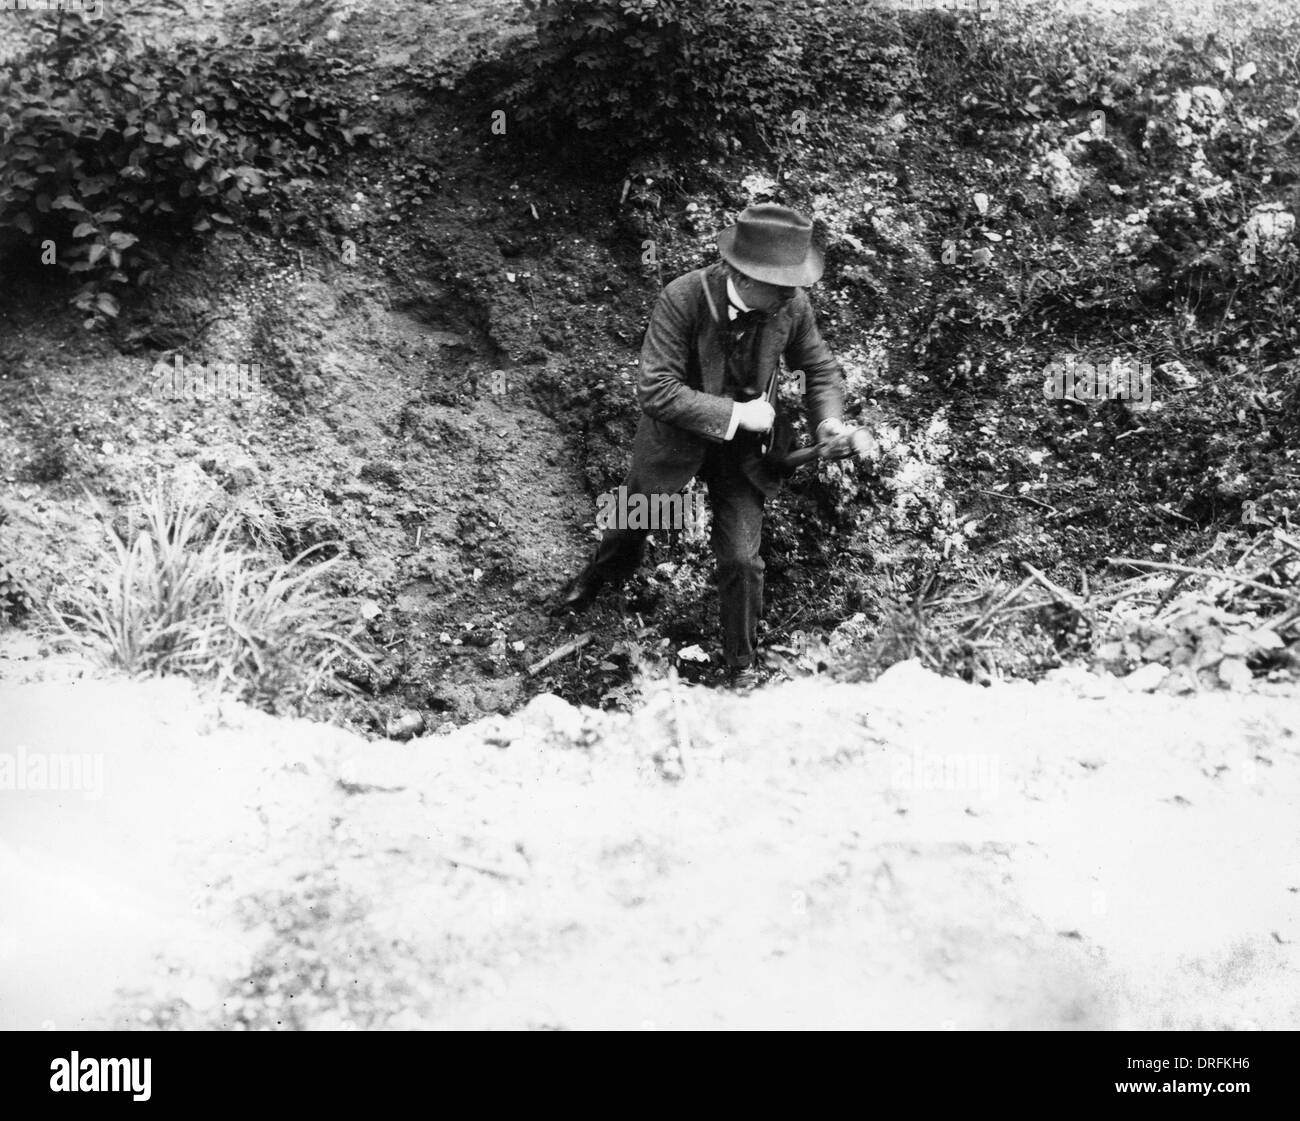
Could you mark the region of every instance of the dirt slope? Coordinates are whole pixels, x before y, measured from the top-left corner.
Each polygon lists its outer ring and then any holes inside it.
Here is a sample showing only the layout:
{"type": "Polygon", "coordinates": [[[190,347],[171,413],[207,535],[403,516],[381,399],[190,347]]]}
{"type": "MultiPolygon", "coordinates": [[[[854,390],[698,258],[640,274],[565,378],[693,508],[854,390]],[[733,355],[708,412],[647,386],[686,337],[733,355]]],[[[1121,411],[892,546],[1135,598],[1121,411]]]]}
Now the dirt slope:
{"type": "Polygon", "coordinates": [[[750,699],[660,683],[635,715],[602,714],[538,696],[523,711],[403,744],[366,742],[341,730],[194,699],[185,682],[83,679],[7,643],[0,751],[102,753],[103,794],[0,790],[1,1026],[496,1027],[1289,1028],[1296,1022],[1300,871],[1294,824],[1300,798],[1299,709],[1292,698],[1203,696],[1190,700],[1127,693],[1118,683],[1082,678],[977,689],[900,664],[871,686],[796,681],[750,699]]]}

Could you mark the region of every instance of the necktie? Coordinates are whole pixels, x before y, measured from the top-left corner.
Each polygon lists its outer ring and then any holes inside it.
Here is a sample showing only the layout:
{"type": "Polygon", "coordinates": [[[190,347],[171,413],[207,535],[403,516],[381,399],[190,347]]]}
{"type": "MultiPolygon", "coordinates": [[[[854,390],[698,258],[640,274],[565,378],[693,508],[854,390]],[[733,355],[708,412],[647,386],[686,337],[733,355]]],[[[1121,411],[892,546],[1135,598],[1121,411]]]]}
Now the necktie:
{"type": "Polygon", "coordinates": [[[766,313],[756,310],[742,311],[729,302],[729,307],[736,312],[735,318],[731,319],[724,335],[724,347],[729,395],[738,400],[749,400],[759,395],[753,384],[755,367],[752,353],[760,336],[757,331],[750,333],[750,329],[761,326],[767,319],[766,313]]]}
{"type": "Polygon", "coordinates": [[[767,318],[766,314],[758,310],[742,311],[737,310],[737,315],[730,321],[730,329],[738,333],[742,333],[752,327],[761,325],[767,318]]]}

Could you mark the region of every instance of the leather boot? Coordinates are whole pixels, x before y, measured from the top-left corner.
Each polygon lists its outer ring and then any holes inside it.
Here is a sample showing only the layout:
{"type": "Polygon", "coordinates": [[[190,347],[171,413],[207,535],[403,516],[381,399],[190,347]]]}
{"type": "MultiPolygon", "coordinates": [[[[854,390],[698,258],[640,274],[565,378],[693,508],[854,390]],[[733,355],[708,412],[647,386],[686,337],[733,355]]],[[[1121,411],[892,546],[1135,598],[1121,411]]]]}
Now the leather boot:
{"type": "Polygon", "coordinates": [[[604,576],[590,563],[561,589],[549,609],[549,615],[559,615],[568,612],[580,612],[590,607],[605,582],[604,576]]]}

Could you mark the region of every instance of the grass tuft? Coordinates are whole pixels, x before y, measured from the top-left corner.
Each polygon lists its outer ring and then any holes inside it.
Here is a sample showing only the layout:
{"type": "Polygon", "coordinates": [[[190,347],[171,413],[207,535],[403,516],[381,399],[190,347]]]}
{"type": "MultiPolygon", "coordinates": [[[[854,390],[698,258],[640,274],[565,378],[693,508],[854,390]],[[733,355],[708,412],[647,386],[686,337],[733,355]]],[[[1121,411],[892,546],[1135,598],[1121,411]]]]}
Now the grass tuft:
{"type": "Polygon", "coordinates": [[[302,711],[306,702],[323,690],[353,692],[354,688],[334,674],[336,665],[343,656],[372,661],[354,642],[361,625],[328,596],[323,580],[339,558],[306,564],[308,556],[327,545],[316,544],[285,563],[272,564],[234,544],[240,514],[233,509],[214,523],[203,497],[190,485],[168,486],[160,481],[147,493],[137,492],[144,525],[130,541],[111,528],[99,558],[102,575],[87,587],[68,591],[50,609],[65,641],[90,650],[107,663],[134,675],[178,674],[233,690],[241,699],[271,712],[302,711]]]}

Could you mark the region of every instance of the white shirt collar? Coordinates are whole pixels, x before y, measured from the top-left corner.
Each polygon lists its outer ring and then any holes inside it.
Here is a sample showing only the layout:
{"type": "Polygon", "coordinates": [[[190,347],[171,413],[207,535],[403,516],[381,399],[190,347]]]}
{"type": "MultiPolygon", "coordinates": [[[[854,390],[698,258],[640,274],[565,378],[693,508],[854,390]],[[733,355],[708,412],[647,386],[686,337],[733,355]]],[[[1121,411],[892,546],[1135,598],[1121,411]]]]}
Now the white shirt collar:
{"type": "Polygon", "coordinates": [[[728,309],[729,315],[729,319],[734,319],[738,313],[737,308],[743,311],[749,311],[753,310],[744,302],[734,284],[732,278],[728,275],[727,282],[727,290],[729,301],[728,309]]]}

